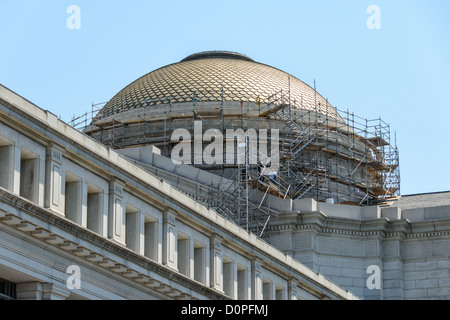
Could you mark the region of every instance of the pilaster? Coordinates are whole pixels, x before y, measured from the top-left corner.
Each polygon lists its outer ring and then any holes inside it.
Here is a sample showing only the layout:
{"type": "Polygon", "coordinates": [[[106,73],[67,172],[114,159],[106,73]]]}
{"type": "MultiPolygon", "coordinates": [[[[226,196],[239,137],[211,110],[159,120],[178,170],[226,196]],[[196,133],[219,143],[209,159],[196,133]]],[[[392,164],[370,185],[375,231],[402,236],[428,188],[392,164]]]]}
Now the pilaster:
{"type": "Polygon", "coordinates": [[[262,260],[255,258],[256,259],[252,260],[251,267],[251,284],[252,300],[262,300],[263,298],[263,286],[262,273],[261,275],[262,269],[262,260]]]}
{"type": "Polygon", "coordinates": [[[163,265],[165,265],[174,269],[177,269],[177,254],[176,249],[177,239],[176,216],[176,212],[168,208],[163,214],[163,250],[162,261],[163,265]]]}
{"type": "Polygon", "coordinates": [[[123,197],[124,197],[124,190],[125,183],[117,179],[110,182],[109,187],[109,210],[108,237],[122,244],[125,244],[125,205],[123,197]]]}
{"type": "Polygon", "coordinates": [[[46,153],[45,176],[45,185],[44,206],[49,209],[60,214],[64,215],[64,199],[62,195],[63,172],[63,160],[64,148],[56,144],[52,144],[51,146],[47,147],[46,153]]]}
{"type": "Polygon", "coordinates": [[[223,264],[222,249],[222,244],[223,238],[217,235],[213,235],[210,239],[210,286],[215,289],[223,291],[223,272],[222,268],[223,264]]]}

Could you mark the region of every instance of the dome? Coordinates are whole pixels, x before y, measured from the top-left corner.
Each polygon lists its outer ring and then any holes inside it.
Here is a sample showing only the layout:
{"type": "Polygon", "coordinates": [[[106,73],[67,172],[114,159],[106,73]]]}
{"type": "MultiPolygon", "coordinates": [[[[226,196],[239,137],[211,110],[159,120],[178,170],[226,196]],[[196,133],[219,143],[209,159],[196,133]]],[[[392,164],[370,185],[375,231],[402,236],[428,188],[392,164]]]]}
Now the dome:
{"type": "Polygon", "coordinates": [[[316,104],[319,112],[335,118],[340,118],[333,107],[311,87],[292,75],[273,67],[258,62],[240,53],[225,51],[207,51],[190,55],[179,62],[162,67],[145,75],[128,85],[111,99],[102,110],[99,115],[105,117],[142,106],[163,104],[170,100],[172,103],[225,101],[246,102],[254,102],[258,100],[266,102],[269,96],[281,91],[285,92],[295,104],[304,109],[312,110],[316,104]]]}
{"type": "MultiPolygon", "coordinates": [[[[178,62],[161,67],[139,78],[117,93],[96,115],[84,132],[102,143],[125,152],[138,149],[144,154],[143,148],[150,146],[158,148],[163,156],[172,158],[172,153],[178,146],[177,134],[181,131],[196,136],[196,123],[201,123],[201,134],[211,129],[224,133],[229,131],[265,130],[278,136],[280,168],[277,188],[272,191],[277,195],[294,199],[301,197],[311,197],[321,201],[329,198],[356,203],[385,196],[397,192],[396,187],[391,188],[387,183],[398,165],[395,150],[389,144],[389,131],[380,135],[380,126],[369,126],[367,121],[359,123],[355,116],[344,111],[340,114],[313,88],[297,78],[277,68],[258,62],[243,54],[227,51],[206,51],[192,54],[178,62]]],[[[230,156],[231,161],[214,162],[196,161],[209,146],[210,140],[202,138],[200,149],[195,148],[185,157],[187,163],[213,174],[229,179],[234,178],[239,170],[236,153],[230,156]]],[[[252,179],[252,188],[259,188],[261,183],[258,179],[252,179]]],[[[258,165],[249,166],[249,174],[257,173],[258,165]]],[[[224,144],[222,154],[226,154],[228,147],[224,144]]],[[[186,138],[187,142],[195,143],[195,139],[186,138]]],[[[235,142],[234,138],[225,140],[235,142]]]]}

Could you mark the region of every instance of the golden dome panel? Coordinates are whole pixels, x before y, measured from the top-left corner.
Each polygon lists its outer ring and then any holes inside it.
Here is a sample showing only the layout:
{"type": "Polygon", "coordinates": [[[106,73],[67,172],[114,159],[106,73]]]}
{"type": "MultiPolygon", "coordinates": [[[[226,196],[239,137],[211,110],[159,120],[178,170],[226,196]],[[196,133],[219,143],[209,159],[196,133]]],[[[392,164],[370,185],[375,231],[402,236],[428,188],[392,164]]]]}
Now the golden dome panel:
{"type": "Polygon", "coordinates": [[[340,118],[335,109],[319,94],[311,87],[292,75],[273,67],[257,62],[242,54],[223,51],[211,51],[194,54],[177,63],[168,65],[148,73],[127,86],[113,97],[100,112],[103,117],[119,113],[123,110],[128,110],[144,106],[163,104],[168,101],[192,103],[194,95],[197,102],[221,102],[223,93],[223,101],[234,101],[255,102],[259,97],[264,104],[269,96],[281,91],[289,93],[291,101],[302,109],[313,110],[316,104],[320,112],[334,118],[340,118]]]}

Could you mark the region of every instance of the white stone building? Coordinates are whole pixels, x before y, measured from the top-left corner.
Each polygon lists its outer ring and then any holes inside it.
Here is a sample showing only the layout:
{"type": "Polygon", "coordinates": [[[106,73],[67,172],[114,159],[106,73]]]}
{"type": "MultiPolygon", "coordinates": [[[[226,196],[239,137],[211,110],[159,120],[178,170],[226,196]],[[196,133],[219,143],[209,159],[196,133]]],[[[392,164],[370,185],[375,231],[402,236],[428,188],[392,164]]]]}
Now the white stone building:
{"type": "Polygon", "coordinates": [[[0,286],[2,299],[201,299],[357,299],[354,295],[284,253],[187,196],[162,179],[142,169],[112,149],[104,146],[60,120],[53,113],[41,109],[5,87],[0,86],[0,286]]]}
{"type": "Polygon", "coordinates": [[[403,196],[389,201],[384,204],[363,207],[335,204],[319,203],[311,199],[288,201],[279,208],[282,213],[271,226],[270,243],[344,288],[365,299],[450,299],[450,192],[438,192],[434,193],[403,196]],[[367,282],[373,273],[369,266],[376,266],[380,271],[380,289],[370,289],[367,282]]]}
{"type": "Polygon", "coordinates": [[[310,87],[288,74],[239,54],[226,52],[207,52],[193,55],[177,63],[158,69],[135,81],[121,91],[78,130],[5,87],[0,86],[0,299],[178,299],[207,300],[230,299],[248,300],[349,299],[450,299],[450,192],[399,196],[398,154],[382,124],[377,122],[372,133],[355,125],[355,118],[345,117],[310,87]],[[187,128],[193,132],[197,120],[203,121],[203,130],[237,128],[280,129],[281,142],[280,161],[296,168],[288,171],[280,167],[278,181],[255,178],[256,166],[213,164],[175,164],[169,156],[174,144],[170,137],[176,129],[187,128]]]}

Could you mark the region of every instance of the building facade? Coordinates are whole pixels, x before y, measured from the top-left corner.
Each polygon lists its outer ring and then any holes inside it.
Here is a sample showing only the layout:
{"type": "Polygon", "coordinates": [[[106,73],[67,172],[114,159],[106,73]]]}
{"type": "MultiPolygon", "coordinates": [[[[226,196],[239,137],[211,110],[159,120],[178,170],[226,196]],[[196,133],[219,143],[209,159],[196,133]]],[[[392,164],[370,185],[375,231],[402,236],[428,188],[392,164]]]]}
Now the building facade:
{"type": "Polygon", "coordinates": [[[63,122],[50,112],[41,109],[5,87],[0,86],[0,273],[2,298],[31,299],[189,299],[197,300],[220,299],[356,299],[353,295],[259,238],[234,224],[175,188],[166,181],[146,171],[112,149],[101,144],[63,122]]]}
{"type": "Polygon", "coordinates": [[[312,199],[303,199],[292,202],[288,200],[279,207],[281,214],[271,223],[270,243],[344,288],[365,299],[392,299],[396,300],[411,299],[450,299],[450,192],[439,192],[435,193],[404,196],[390,200],[383,204],[362,207],[337,204],[320,203],[312,199]],[[379,275],[378,286],[373,280],[374,275],[379,275]]]}
{"type": "MultiPolygon", "coordinates": [[[[0,86],[0,299],[147,299],[209,300],[392,299],[450,299],[450,192],[400,196],[398,149],[390,138],[389,129],[381,120],[373,123],[334,108],[310,86],[282,71],[256,62],[242,54],[215,51],[194,54],[177,63],[157,69],[133,82],[78,126],[66,123],[5,87],[0,86]],[[280,165],[277,177],[261,174],[259,165],[244,163],[194,163],[194,159],[212,142],[200,140],[200,151],[194,147],[184,163],[175,163],[171,157],[174,147],[173,134],[179,128],[192,135],[199,121],[202,140],[210,130],[242,129],[248,134],[251,128],[280,131],[280,165]]],[[[242,140],[247,155],[250,140],[242,140]]]]}

